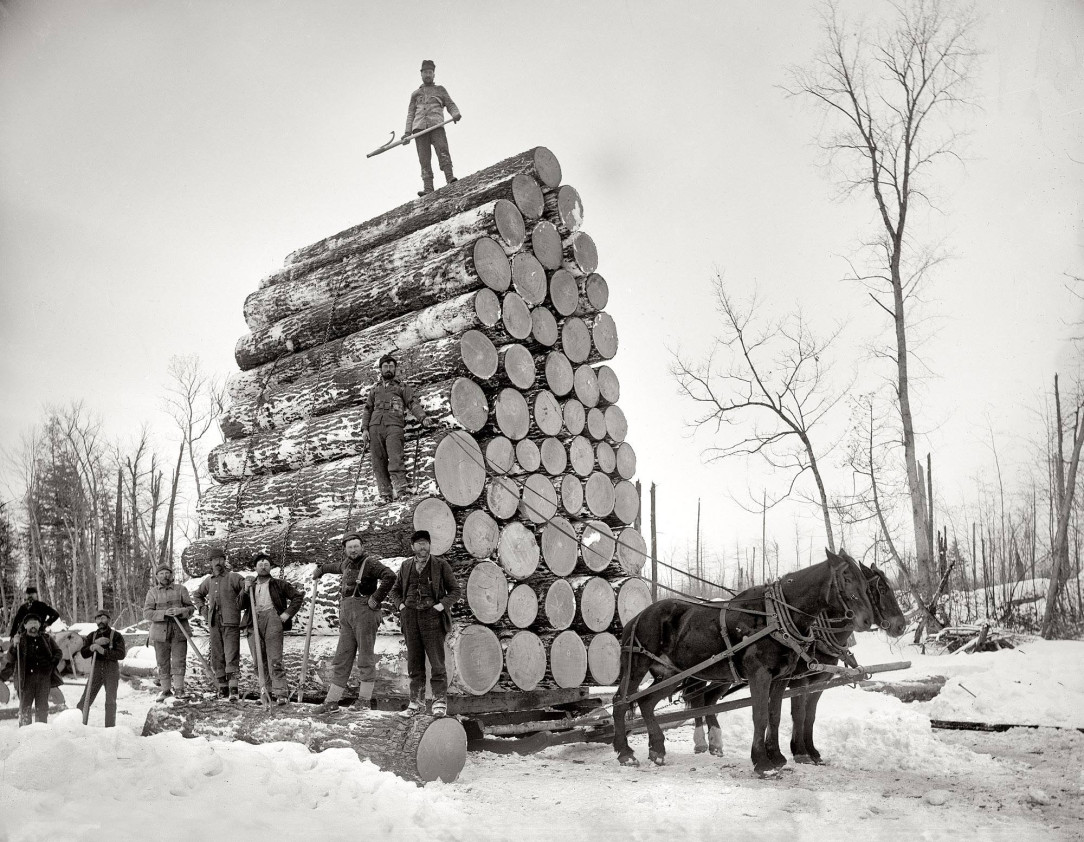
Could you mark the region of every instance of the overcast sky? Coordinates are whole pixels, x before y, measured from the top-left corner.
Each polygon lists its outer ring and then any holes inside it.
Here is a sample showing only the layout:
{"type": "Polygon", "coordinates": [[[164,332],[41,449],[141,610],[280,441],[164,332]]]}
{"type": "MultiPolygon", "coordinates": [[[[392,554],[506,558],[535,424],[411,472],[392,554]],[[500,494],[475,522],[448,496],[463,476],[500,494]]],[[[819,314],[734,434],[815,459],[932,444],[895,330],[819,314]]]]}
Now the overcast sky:
{"type": "MultiPolygon", "coordinates": [[[[879,375],[863,348],[889,327],[885,317],[845,276],[845,261],[874,220],[866,200],[836,201],[836,184],[817,164],[821,115],[779,91],[788,65],[807,63],[820,40],[816,15],[806,0],[779,2],[403,3],[333,2],[35,0],[0,4],[0,447],[11,449],[48,403],[83,397],[115,436],[132,436],[145,419],[168,434],[160,401],[170,355],[197,353],[211,370],[231,373],[245,296],[294,249],[402,204],[418,189],[417,159],[409,148],[364,158],[401,126],[422,58],[429,58],[465,116],[448,134],[458,176],[539,144],[551,148],[585,201],[584,229],[596,239],[621,342],[616,368],[642,480],[659,484],[660,541],[666,551],[692,540],[697,498],[703,499],[706,543],[721,550],[759,538],[759,518],[743,515],[729,499],[779,484],[755,464],[704,465],[700,454],[708,439],[687,437],[692,408],[680,402],[669,370],[672,349],[703,354],[717,328],[709,281],[717,268],[739,292],[757,285],[768,304],[782,312],[800,305],[818,329],[845,322],[837,364],[842,374],[879,375]]],[[[923,310],[921,355],[935,374],[919,391],[920,452],[934,451],[941,496],[951,503],[973,497],[973,477],[989,467],[989,428],[1004,445],[1010,467],[1025,462],[1040,394],[1056,371],[1071,368],[1067,340],[1081,305],[1066,289],[1066,272],[1084,276],[1084,6],[1075,0],[984,3],[978,46],[985,52],[964,163],[938,171],[938,211],[927,224],[954,258],[936,271],[923,310]]],[[[793,548],[795,530],[816,532],[815,515],[791,509],[774,512],[768,530],[793,548]]],[[[887,5],[849,2],[852,14],[887,5]]],[[[836,490],[846,490],[845,474],[832,472],[836,490]]]]}

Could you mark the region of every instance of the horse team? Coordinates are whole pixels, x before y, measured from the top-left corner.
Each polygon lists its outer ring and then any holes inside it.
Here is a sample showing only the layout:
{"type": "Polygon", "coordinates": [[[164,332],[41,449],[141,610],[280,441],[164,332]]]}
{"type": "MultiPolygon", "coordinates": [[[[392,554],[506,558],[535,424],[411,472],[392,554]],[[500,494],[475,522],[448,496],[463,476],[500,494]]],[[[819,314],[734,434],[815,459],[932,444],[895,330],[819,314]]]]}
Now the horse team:
{"type": "MultiPolygon", "coordinates": [[[[752,702],[753,734],[751,754],[755,772],[761,776],[772,775],[788,763],[779,748],[778,732],[784,694],[788,688],[807,688],[828,680],[832,674],[820,668],[844,660],[855,666],[846,645],[852,633],[877,626],[893,637],[901,636],[907,624],[883,571],[860,564],[844,552],[828,553],[825,561],[785,575],[779,581],[750,588],[727,602],[699,603],[676,599],[661,600],[644,609],[623,631],[619,689],[614,701],[614,748],[622,765],[639,765],[627,741],[627,716],[632,702],[637,702],[649,736],[649,759],[659,766],[665,762],[665,741],[654,711],[656,704],[680,688],[691,707],[710,706],[732,691],[748,685],[752,702]],[[654,681],[643,691],[637,689],[649,673],[654,681]]],[[[791,752],[795,762],[821,764],[821,757],[813,742],[813,729],[820,692],[813,689],[793,697],[791,752]]],[[[721,754],[721,731],[714,713],[707,714],[708,742],[703,741],[703,719],[696,718],[695,750],[721,754]]]]}

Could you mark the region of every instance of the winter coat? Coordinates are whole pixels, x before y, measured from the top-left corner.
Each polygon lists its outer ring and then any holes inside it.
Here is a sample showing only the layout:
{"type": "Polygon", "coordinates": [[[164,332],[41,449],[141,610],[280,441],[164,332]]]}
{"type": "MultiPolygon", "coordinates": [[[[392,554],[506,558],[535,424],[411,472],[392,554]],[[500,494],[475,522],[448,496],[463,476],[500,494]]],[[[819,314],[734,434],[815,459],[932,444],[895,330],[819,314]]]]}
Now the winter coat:
{"type": "Polygon", "coordinates": [[[192,634],[187,618],[194,613],[195,609],[186,586],[174,583],[165,587],[155,584],[149,590],[145,600],[143,617],[151,623],[148,639],[148,643],[165,642],[172,640],[175,633],[179,633],[174,618],[165,614],[165,610],[171,608],[183,608],[182,612],[175,616],[187,635],[192,634]]]}
{"type": "Polygon", "coordinates": [[[83,644],[80,654],[84,658],[89,659],[96,655],[97,662],[118,662],[124,659],[126,652],[126,646],[123,636],[114,629],[109,628],[104,631],[97,629],[84,637],[83,644]],[[97,653],[90,649],[95,640],[101,637],[108,637],[109,641],[103,653],[97,653]]]}
{"type": "Polygon", "coordinates": [[[453,118],[461,116],[460,111],[443,85],[429,85],[423,84],[412,93],[409,103],[404,135],[409,134],[439,125],[445,121],[444,112],[445,107],[453,118]]]}
{"type": "Polygon", "coordinates": [[[340,588],[341,598],[374,598],[378,603],[383,601],[395,582],[395,573],[373,556],[364,555],[353,561],[346,559],[341,561],[328,563],[318,566],[319,573],[324,574],[334,573],[341,574],[340,588]]]}
{"type": "MultiPolygon", "coordinates": [[[[283,623],[283,631],[289,631],[292,627],[292,619],[300,609],[304,600],[304,593],[291,583],[282,579],[271,577],[269,581],[269,594],[276,612],[281,615],[284,611],[290,616],[283,623]]],[[[251,615],[250,594],[255,591],[256,583],[251,591],[243,589],[237,599],[237,607],[241,614],[241,626],[247,628],[251,626],[251,615]]]]}
{"type": "Polygon", "coordinates": [[[49,605],[39,600],[35,600],[31,603],[23,603],[16,612],[10,630],[9,637],[13,637],[21,628],[23,623],[28,616],[36,616],[41,620],[42,632],[60,617],[59,613],[49,605]]]}
{"type": "Polygon", "coordinates": [[[206,618],[209,625],[240,626],[240,611],[238,607],[238,598],[244,587],[244,577],[232,570],[219,576],[211,575],[205,578],[193,595],[194,604],[202,613],[207,606],[206,618]]]}
{"type": "MultiPolygon", "coordinates": [[[[451,630],[450,608],[462,597],[461,589],[450,564],[442,556],[430,556],[429,562],[430,586],[434,601],[442,604],[444,609],[441,613],[442,624],[446,633],[451,630]]],[[[412,558],[403,561],[390,594],[391,602],[397,607],[404,603],[410,586],[410,581],[415,573],[415,564],[412,558]]]]}
{"type": "Polygon", "coordinates": [[[420,423],[426,416],[425,411],[415,396],[412,387],[396,379],[389,381],[380,378],[374,385],[366,399],[362,420],[362,426],[364,430],[376,425],[405,426],[405,413],[407,408],[420,423]]]}
{"type": "Polygon", "coordinates": [[[63,682],[57,668],[63,657],[60,648],[49,634],[42,632],[35,637],[21,632],[18,643],[8,649],[0,663],[0,680],[5,681],[15,677],[19,687],[25,686],[25,681],[32,676],[49,674],[51,685],[55,687],[61,686],[63,682]],[[16,664],[19,668],[16,676],[16,664]]]}

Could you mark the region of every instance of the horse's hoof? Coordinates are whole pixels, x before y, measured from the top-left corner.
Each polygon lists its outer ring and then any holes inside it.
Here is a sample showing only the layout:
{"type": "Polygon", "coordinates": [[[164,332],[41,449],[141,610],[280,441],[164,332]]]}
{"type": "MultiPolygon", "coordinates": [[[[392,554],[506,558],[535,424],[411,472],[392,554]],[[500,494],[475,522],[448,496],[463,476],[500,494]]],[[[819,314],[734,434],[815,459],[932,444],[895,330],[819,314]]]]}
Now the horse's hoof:
{"type": "Polygon", "coordinates": [[[754,768],[755,775],[762,779],[772,779],[779,776],[779,769],[770,767],[754,768]]]}
{"type": "Polygon", "coordinates": [[[618,760],[622,766],[637,767],[640,765],[638,760],[632,755],[625,756],[619,756],[618,760]]]}
{"type": "Polygon", "coordinates": [[[773,768],[778,769],[784,768],[787,764],[786,758],[779,756],[781,757],[776,757],[770,758],[770,762],[773,768]]]}
{"type": "Polygon", "coordinates": [[[720,757],[724,755],[723,749],[720,747],[712,747],[708,750],[712,756],[720,757]]]}
{"type": "Polygon", "coordinates": [[[710,749],[705,745],[694,745],[694,754],[700,754],[706,752],[710,749]]]}
{"type": "Polygon", "coordinates": [[[815,765],[816,761],[808,755],[804,754],[794,754],[792,758],[796,764],[802,764],[815,765]]]}
{"type": "Polygon", "coordinates": [[[665,755],[661,753],[653,752],[649,752],[649,759],[657,766],[661,766],[665,765],[665,755]]]}

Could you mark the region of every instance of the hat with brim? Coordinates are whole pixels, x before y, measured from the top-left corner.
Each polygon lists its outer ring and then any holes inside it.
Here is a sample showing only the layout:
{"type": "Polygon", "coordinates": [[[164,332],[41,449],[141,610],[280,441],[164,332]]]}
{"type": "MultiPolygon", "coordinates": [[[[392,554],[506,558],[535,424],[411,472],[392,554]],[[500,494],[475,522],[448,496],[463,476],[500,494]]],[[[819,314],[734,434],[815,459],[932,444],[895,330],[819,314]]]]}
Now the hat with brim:
{"type": "Polygon", "coordinates": [[[416,530],[411,537],[411,543],[414,543],[418,541],[423,540],[427,542],[431,541],[430,533],[426,530],[416,530]]]}
{"type": "Polygon", "coordinates": [[[344,547],[348,542],[354,540],[362,543],[362,538],[360,534],[356,532],[352,532],[344,535],[341,542],[344,547]]]}

